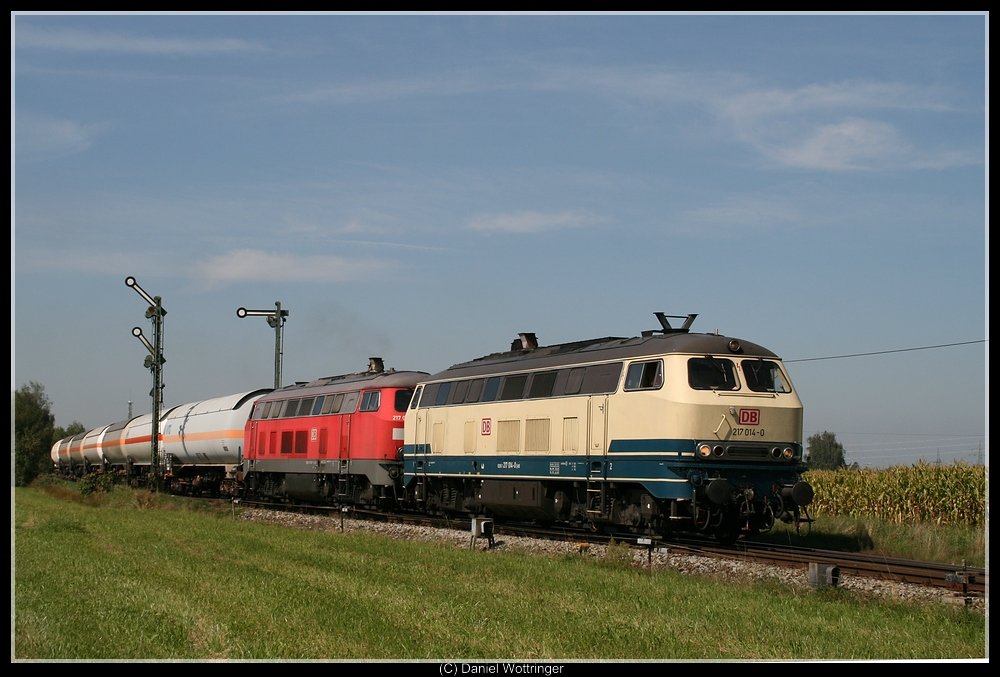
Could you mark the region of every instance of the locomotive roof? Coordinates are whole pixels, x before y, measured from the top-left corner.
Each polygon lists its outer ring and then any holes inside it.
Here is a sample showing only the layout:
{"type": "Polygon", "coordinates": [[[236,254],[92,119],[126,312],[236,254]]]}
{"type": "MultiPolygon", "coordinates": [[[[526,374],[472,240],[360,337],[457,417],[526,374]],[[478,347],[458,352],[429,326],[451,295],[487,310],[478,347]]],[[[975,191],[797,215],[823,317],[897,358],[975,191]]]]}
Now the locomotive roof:
{"type": "Polygon", "coordinates": [[[607,337],[554,345],[520,349],[490,354],[467,362],[456,364],[432,376],[431,380],[435,380],[556,367],[676,353],[699,355],[723,355],[757,357],[777,359],[777,355],[760,345],[739,339],[739,349],[735,352],[730,349],[729,345],[733,338],[717,334],[689,333],[683,330],[665,333],[626,338],[620,337],[607,337]]]}
{"type": "Polygon", "coordinates": [[[260,399],[262,401],[287,399],[291,397],[305,397],[323,394],[353,391],[365,388],[402,387],[412,387],[425,378],[429,373],[414,371],[397,371],[390,369],[383,371],[369,371],[350,374],[322,377],[309,382],[298,383],[275,390],[260,399]]]}

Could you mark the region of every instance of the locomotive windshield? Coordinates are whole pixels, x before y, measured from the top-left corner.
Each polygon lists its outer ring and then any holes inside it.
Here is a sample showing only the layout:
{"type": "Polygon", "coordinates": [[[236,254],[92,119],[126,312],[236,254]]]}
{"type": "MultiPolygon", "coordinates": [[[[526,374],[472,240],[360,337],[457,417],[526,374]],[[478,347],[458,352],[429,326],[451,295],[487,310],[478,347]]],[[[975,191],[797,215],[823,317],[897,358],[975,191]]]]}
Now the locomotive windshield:
{"type": "Polygon", "coordinates": [[[707,356],[702,358],[691,358],[688,362],[688,377],[690,388],[697,390],[736,390],[740,387],[735,374],[735,367],[732,361],[728,359],[721,359],[707,356]]]}
{"type": "Polygon", "coordinates": [[[410,389],[401,389],[396,392],[395,396],[394,405],[395,411],[400,412],[405,412],[412,398],[414,391],[410,389]]]}
{"type": "Polygon", "coordinates": [[[751,390],[757,392],[763,392],[786,393],[791,392],[791,387],[785,380],[784,376],[775,362],[760,359],[756,360],[743,360],[741,366],[746,383],[751,390]]]}

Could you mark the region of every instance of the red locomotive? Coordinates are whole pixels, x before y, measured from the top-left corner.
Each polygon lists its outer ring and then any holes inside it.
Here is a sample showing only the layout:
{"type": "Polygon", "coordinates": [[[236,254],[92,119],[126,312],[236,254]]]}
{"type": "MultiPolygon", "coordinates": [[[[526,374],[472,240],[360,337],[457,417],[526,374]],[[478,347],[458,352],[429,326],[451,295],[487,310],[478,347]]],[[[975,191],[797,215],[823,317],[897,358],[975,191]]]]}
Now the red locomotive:
{"type": "Polygon", "coordinates": [[[371,358],[368,372],[327,377],[278,389],[256,401],[245,430],[245,450],[241,470],[247,494],[281,500],[318,501],[376,507],[395,506],[401,477],[404,417],[416,384],[429,374],[422,372],[385,370],[381,358],[371,358]]]}

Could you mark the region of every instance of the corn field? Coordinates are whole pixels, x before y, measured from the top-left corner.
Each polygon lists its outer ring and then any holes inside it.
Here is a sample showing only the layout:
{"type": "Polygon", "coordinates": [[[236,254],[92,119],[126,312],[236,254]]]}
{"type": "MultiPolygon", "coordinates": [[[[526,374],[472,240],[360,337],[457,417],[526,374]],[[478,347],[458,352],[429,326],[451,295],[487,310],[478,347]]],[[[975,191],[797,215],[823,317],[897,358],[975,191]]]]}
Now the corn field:
{"type": "Polygon", "coordinates": [[[812,470],[805,473],[805,479],[813,486],[815,497],[809,511],[815,516],[822,514],[873,518],[896,524],[912,524],[920,522],[974,526],[984,525],[986,518],[986,466],[961,463],[946,465],[921,463],[911,466],[898,466],[884,469],[846,468],[835,470],[812,470]]]}

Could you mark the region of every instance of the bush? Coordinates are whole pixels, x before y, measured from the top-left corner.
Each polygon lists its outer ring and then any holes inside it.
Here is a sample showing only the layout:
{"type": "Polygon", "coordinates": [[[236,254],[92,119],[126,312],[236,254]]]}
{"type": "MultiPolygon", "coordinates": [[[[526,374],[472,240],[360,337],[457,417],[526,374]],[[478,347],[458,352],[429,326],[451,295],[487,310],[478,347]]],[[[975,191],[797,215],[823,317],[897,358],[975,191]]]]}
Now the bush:
{"type": "Polygon", "coordinates": [[[106,493],[110,492],[114,487],[114,477],[110,473],[94,472],[86,475],[79,480],[78,485],[81,494],[86,496],[97,492],[106,493]]]}

